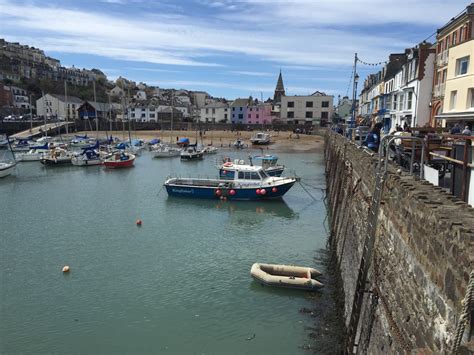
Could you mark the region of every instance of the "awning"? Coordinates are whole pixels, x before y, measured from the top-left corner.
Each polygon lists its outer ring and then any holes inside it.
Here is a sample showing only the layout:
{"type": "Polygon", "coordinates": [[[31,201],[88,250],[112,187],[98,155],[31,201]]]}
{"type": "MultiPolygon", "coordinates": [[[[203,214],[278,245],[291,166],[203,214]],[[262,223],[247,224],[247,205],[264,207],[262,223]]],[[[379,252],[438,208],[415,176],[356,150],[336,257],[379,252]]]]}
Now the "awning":
{"type": "Polygon", "coordinates": [[[467,112],[463,112],[447,113],[443,113],[434,117],[437,119],[446,119],[447,121],[468,120],[473,120],[474,122],[474,111],[471,111],[467,112]]]}

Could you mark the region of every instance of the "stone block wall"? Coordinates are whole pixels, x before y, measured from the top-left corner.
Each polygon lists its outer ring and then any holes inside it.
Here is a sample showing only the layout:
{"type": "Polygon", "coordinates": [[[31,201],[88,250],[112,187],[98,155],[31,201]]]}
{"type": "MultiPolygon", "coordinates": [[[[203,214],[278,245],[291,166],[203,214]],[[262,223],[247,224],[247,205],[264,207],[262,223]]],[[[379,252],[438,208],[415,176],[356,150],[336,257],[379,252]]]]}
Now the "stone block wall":
{"type": "MultiPolygon", "coordinates": [[[[397,171],[394,166],[389,167],[378,217],[378,224],[371,267],[359,324],[360,339],[357,350],[361,353],[382,353],[424,351],[443,353],[450,351],[467,286],[474,259],[474,208],[424,181],[397,171]]],[[[340,135],[328,132],[325,148],[326,170],[329,208],[331,216],[331,246],[337,258],[344,287],[346,327],[349,322],[362,250],[368,229],[367,222],[372,192],[374,188],[377,157],[359,148],[340,135]]]]}

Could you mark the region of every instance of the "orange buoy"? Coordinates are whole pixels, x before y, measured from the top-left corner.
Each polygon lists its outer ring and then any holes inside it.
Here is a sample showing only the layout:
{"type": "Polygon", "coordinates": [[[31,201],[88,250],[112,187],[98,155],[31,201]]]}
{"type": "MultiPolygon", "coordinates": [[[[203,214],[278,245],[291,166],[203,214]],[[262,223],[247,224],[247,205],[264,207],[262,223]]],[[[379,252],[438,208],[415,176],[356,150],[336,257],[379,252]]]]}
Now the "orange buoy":
{"type": "Polygon", "coordinates": [[[141,219],[137,219],[136,224],[137,226],[141,226],[142,224],[142,220],[141,219]]]}
{"type": "Polygon", "coordinates": [[[67,265],[63,267],[62,270],[63,273],[66,273],[70,271],[70,267],[67,265]]]}

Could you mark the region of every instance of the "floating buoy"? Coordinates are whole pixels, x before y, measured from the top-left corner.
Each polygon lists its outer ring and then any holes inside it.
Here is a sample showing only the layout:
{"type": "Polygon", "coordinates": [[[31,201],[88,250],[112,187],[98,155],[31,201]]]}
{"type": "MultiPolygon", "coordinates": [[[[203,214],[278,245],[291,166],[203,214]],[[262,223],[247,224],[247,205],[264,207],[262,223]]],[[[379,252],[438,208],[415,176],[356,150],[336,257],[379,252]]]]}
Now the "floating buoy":
{"type": "Polygon", "coordinates": [[[261,195],[265,195],[266,194],[266,190],[265,189],[261,189],[260,192],[261,195]]]}
{"type": "Polygon", "coordinates": [[[142,220],[141,219],[137,219],[136,224],[137,226],[141,226],[142,224],[142,220]]]}
{"type": "Polygon", "coordinates": [[[233,196],[237,193],[236,192],[234,189],[231,189],[229,192],[230,195],[233,196]]]}
{"type": "Polygon", "coordinates": [[[273,187],[272,190],[273,193],[275,193],[279,190],[275,187],[273,187]]]}
{"type": "Polygon", "coordinates": [[[66,273],[70,271],[70,267],[67,265],[63,267],[62,270],[63,273],[66,273]]]}
{"type": "Polygon", "coordinates": [[[261,190],[260,189],[256,189],[256,193],[258,196],[261,192],[261,190]]]}

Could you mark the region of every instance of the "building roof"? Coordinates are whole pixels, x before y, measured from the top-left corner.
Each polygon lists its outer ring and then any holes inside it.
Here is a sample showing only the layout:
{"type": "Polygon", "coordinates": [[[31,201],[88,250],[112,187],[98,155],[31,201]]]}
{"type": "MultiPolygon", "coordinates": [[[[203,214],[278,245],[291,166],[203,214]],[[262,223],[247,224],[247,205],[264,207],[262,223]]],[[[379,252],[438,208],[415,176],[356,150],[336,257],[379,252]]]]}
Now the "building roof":
{"type": "Polygon", "coordinates": [[[239,99],[236,99],[232,102],[231,107],[240,107],[247,106],[248,102],[248,100],[247,98],[243,99],[241,98],[237,98],[239,99]]]}
{"type": "Polygon", "coordinates": [[[63,102],[75,103],[80,104],[84,101],[79,98],[74,96],[67,96],[67,100],[66,102],[66,98],[64,95],[50,94],[49,95],[54,97],[63,102]]]}
{"type": "Polygon", "coordinates": [[[281,69],[280,71],[276,87],[275,91],[283,91],[284,93],[284,86],[282,76],[281,69]]]}

